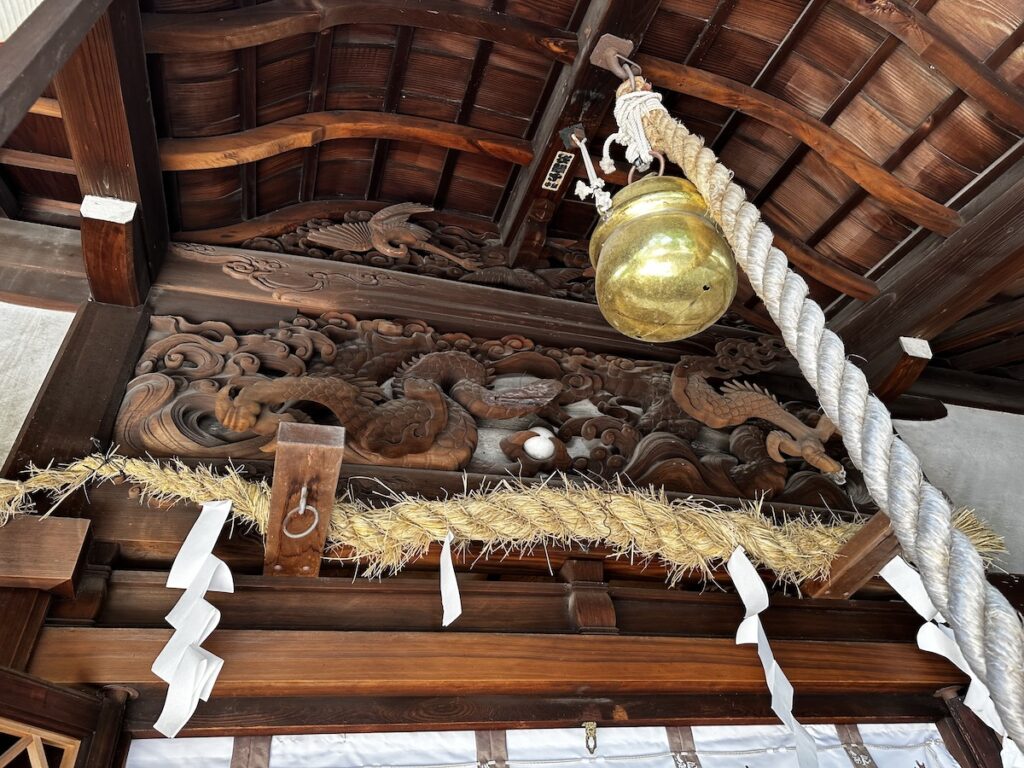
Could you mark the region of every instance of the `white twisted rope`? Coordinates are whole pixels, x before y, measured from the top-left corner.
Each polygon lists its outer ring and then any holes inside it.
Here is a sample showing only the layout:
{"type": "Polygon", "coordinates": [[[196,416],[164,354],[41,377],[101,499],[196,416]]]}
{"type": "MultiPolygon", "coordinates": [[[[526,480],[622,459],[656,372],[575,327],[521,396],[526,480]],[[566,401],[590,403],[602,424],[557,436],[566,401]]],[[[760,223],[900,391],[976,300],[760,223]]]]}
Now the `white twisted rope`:
{"type": "Polygon", "coordinates": [[[847,359],[843,341],[827,327],[822,308],[809,297],[806,282],[789,268],[787,257],[772,245],[772,233],[715,153],[660,106],[660,96],[647,91],[630,91],[629,83],[622,84],[615,113],[620,127],[615,139],[640,155],[654,147],[680,166],[706,200],[714,220],[719,224],[753,287],[781,331],[786,344],[818,396],[825,414],[839,427],[851,459],[862,472],[873,500],[887,513],[906,556],[917,564],[930,598],[950,624],[957,643],[975,674],[986,684],[1009,736],[1024,749],[1024,631],[1019,615],[1002,594],[987,582],[983,560],[969,540],[952,526],[953,510],[942,493],[924,479],[919,461],[907,445],[894,433],[890,414],[881,401],[870,393],[864,373],[847,359]],[[640,124],[643,138],[635,130],[640,124]]]}

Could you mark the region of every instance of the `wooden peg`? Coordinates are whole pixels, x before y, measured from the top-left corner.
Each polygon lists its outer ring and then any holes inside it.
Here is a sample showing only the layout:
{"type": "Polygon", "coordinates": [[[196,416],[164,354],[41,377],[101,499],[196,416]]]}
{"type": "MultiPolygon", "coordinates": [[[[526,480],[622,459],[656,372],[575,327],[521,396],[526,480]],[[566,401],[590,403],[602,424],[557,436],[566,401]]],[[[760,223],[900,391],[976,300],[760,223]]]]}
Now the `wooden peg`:
{"type": "Polygon", "coordinates": [[[833,559],[829,576],[824,580],[806,585],[805,590],[808,596],[817,598],[848,599],[876,575],[890,561],[900,553],[900,546],[887,515],[878,511],[840,550],[833,559]]]}
{"type": "Polygon", "coordinates": [[[334,503],[344,448],[345,429],[340,427],[285,422],[279,426],[269,521],[267,530],[264,569],[264,575],[294,575],[314,577],[318,575],[334,503]]]}

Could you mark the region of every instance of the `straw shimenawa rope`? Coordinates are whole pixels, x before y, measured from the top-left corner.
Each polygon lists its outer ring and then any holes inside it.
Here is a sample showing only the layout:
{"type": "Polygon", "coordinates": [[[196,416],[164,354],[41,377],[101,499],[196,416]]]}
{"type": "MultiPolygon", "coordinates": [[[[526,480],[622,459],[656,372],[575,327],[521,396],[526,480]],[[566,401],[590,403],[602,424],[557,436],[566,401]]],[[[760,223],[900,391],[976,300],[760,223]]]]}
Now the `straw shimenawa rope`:
{"type": "Polygon", "coordinates": [[[786,256],[772,244],[772,232],[713,151],[668,113],[643,79],[636,78],[636,86],[626,82],[620,86],[615,112],[619,128],[619,143],[630,145],[638,158],[650,162],[649,149],[660,151],[679,166],[703,196],[757,294],[761,298],[805,376],[818,395],[825,414],[838,425],[852,461],[862,471],[871,497],[889,516],[905,555],[919,567],[929,598],[951,625],[957,644],[976,675],[987,685],[1003,723],[1016,744],[1024,749],[1024,631],[1019,614],[986,577],[984,558],[954,523],[955,512],[943,493],[925,480],[918,458],[894,433],[891,416],[883,403],[870,392],[864,373],[848,359],[842,340],[826,326],[822,308],[808,296],[807,283],[790,268],[786,256]]]}
{"type": "MultiPolygon", "coordinates": [[[[478,542],[488,551],[522,551],[549,544],[601,541],[618,554],[643,560],[660,560],[669,568],[669,581],[695,569],[709,575],[711,566],[728,558],[737,546],[742,546],[757,564],[775,572],[781,579],[796,582],[827,575],[831,559],[862,524],[795,518],[779,524],[761,513],[757,504],[731,511],[699,499],[669,501],[663,493],[621,488],[610,490],[592,486],[529,486],[507,481],[496,488],[436,501],[393,495],[391,505],[374,509],[363,503],[337,500],[328,535],[328,552],[337,557],[339,548],[349,550],[343,559],[365,561],[370,577],[396,571],[451,533],[458,542],[478,542]]],[[[0,518],[28,510],[30,492],[46,491],[60,498],[91,482],[124,481],[137,485],[146,499],[199,502],[231,499],[233,516],[265,533],[269,515],[270,487],[265,481],[249,481],[231,468],[220,476],[206,467],[191,468],[181,463],[94,455],[59,468],[34,469],[24,482],[0,482],[0,518]]],[[[996,554],[1003,542],[967,511],[962,512],[961,524],[982,548],[996,554]]]]}

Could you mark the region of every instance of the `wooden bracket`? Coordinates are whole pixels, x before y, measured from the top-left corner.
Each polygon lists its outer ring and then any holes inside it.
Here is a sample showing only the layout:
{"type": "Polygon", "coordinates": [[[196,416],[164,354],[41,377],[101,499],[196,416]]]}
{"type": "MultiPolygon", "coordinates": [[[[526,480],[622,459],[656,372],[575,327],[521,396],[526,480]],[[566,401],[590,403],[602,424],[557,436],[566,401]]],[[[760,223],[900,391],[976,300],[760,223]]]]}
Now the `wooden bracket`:
{"type": "Polygon", "coordinates": [[[581,634],[618,634],[615,610],[604,575],[603,561],[599,559],[585,559],[573,558],[567,560],[562,566],[559,572],[560,577],[570,585],[568,606],[571,622],[581,634]]]}
{"type": "Polygon", "coordinates": [[[883,567],[899,553],[900,545],[892,529],[890,519],[884,513],[878,512],[843,546],[833,560],[830,575],[822,581],[808,585],[807,595],[816,598],[847,599],[874,577],[883,567]]]}
{"type": "Polygon", "coordinates": [[[141,237],[141,226],[137,216],[138,203],[112,198],[86,195],[81,206],[81,227],[82,249],[86,273],[91,293],[96,301],[127,306],[138,306],[144,302],[150,285],[145,247],[141,237]]]}
{"type": "Polygon", "coordinates": [[[345,429],[340,427],[284,422],[279,427],[264,563],[264,575],[297,575],[313,577],[318,575],[332,513],[344,450],[345,429]]]}

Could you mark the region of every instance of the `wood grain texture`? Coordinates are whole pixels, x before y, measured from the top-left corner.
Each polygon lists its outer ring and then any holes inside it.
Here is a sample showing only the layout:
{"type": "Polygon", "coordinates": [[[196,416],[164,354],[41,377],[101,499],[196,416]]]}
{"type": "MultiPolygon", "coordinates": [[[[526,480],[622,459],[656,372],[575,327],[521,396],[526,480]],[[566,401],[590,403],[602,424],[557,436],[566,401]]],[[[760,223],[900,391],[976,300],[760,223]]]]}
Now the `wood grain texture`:
{"type": "MultiPolygon", "coordinates": [[[[309,698],[298,696],[215,698],[201,706],[179,735],[183,737],[342,733],[357,732],[542,728],[579,728],[580,722],[595,721],[600,727],[639,726],[778,724],[777,716],[770,710],[770,697],[765,694],[636,695],[520,696],[351,697],[347,696],[309,698]]],[[[802,723],[934,722],[945,714],[940,701],[931,694],[862,694],[818,695],[801,693],[795,699],[794,712],[802,723]]],[[[139,700],[129,703],[126,728],[133,738],[152,738],[160,736],[151,728],[163,704],[163,693],[144,691],[139,700]]]]}
{"type": "Polygon", "coordinates": [[[101,704],[99,698],[93,695],[62,687],[19,671],[0,668],[0,717],[18,721],[28,726],[66,734],[75,738],[87,738],[93,733],[99,716],[101,704]]]}
{"type": "Polygon", "coordinates": [[[1006,365],[1024,359],[1024,335],[1020,335],[1005,339],[952,356],[949,361],[956,369],[970,371],[979,371],[991,369],[1006,365]]]}
{"type": "Polygon", "coordinates": [[[11,35],[0,48],[0,145],[4,144],[60,68],[76,50],[79,44],[110,4],[110,0],[45,0],[11,35]]]}
{"type": "Polygon", "coordinates": [[[590,65],[589,56],[602,35],[611,34],[639,43],[661,3],[651,0],[623,3],[606,0],[596,0],[589,5],[581,26],[582,44],[579,56],[571,66],[563,68],[545,107],[537,122],[532,161],[519,175],[508,194],[508,202],[502,215],[502,242],[510,246],[510,263],[515,264],[522,256],[524,261],[535,258],[544,242],[547,224],[570,187],[572,167],[578,162],[578,153],[574,151],[568,174],[557,190],[545,189],[543,185],[557,153],[566,149],[558,132],[579,123],[588,137],[592,137],[613,104],[617,79],[612,73],[590,65]]]}
{"type": "Polygon", "coordinates": [[[337,491],[338,479],[344,453],[345,429],[341,427],[283,422],[278,427],[269,521],[267,527],[264,573],[272,575],[314,577],[318,575],[337,491]]]}
{"type": "MultiPolygon", "coordinates": [[[[567,635],[546,636],[437,633],[355,633],[226,630],[213,634],[203,646],[226,660],[212,697],[292,695],[406,696],[429,695],[574,695],[601,693],[756,693],[764,691],[764,675],[754,649],[736,645],[733,639],[667,638],[567,635]]],[[[947,685],[963,683],[967,678],[946,661],[905,644],[779,642],[772,643],[776,657],[796,689],[808,694],[848,692],[926,693],[947,685]]],[[[172,633],[166,629],[47,628],[42,631],[28,671],[60,684],[103,684],[154,685],[158,681],[149,666],[172,633]]]]}
{"type": "Polygon", "coordinates": [[[942,27],[904,0],[837,0],[838,3],[854,11],[898,38],[926,62],[934,67],[953,83],[1018,132],[1024,131],[1024,94],[1017,87],[983,64],[942,27]]]}
{"type": "Polygon", "coordinates": [[[846,543],[833,560],[829,577],[806,587],[806,593],[813,598],[847,599],[877,575],[880,569],[899,554],[900,547],[888,517],[879,511],[871,517],[865,526],[846,543]]]}
{"type": "Polygon", "coordinates": [[[876,282],[834,262],[773,223],[774,243],[800,271],[818,281],[844,294],[860,300],[868,300],[878,295],[879,289],[876,282]]]}
{"type": "Polygon", "coordinates": [[[465,126],[457,126],[443,121],[401,114],[341,110],[300,115],[233,134],[195,138],[164,139],[160,141],[160,161],[164,171],[176,171],[232,167],[279,155],[292,150],[312,147],[330,139],[383,138],[418,142],[492,157],[521,165],[528,164],[533,156],[529,142],[489,131],[465,126]]]}
{"type": "Polygon", "coordinates": [[[842,337],[849,352],[864,357],[870,382],[877,384],[886,378],[903,356],[898,340],[900,336],[915,337],[930,340],[984,304],[1008,282],[1024,272],[1024,208],[1019,204],[1024,192],[1024,164],[1022,160],[986,196],[975,201],[977,212],[957,234],[930,249],[924,248],[903,258],[879,280],[880,295],[870,301],[839,313],[829,324],[842,337]]]}
{"type": "Polygon", "coordinates": [[[96,301],[125,306],[140,306],[144,301],[150,284],[145,247],[140,236],[142,224],[136,211],[130,221],[114,221],[103,218],[91,207],[85,204],[82,209],[81,228],[82,253],[91,294],[96,301]]]}
{"type": "Polygon", "coordinates": [[[787,133],[803,141],[835,168],[865,188],[869,193],[923,227],[947,236],[955,232],[960,226],[960,217],[956,212],[926,197],[884,170],[850,140],[787,102],[730,79],[705,71],[646,55],[640,55],[637,59],[645,74],[655,85],[737,110],[787,133]]]}
{"type": "Polygon", "coordinates": [[[573,33],[542,23],[499,13],[467,3],[439,0],[426,4],[412,0],[272,0],[258,6],[233,10],[188,14],[144,14],[146,53],[187,53],[229,51],[269,43],[300,34],[317,33],[335,26],[355,24],[383,24],[413,27],[463,35],[505,44],[539,53],[561,62],[572,62],[577,48],[576,37],[573,33]]]}
{"type": "Polygon", "coordinates": [[[0,148],[0,164],[8,165],[21,168],[29,168],[57,173],[74,175],[76,171],[74,161],[69,158],[55,156],[7,148],[0,148]]]}
{"type": "Polygon", "coordinates": [[[4,220],[0,222],[0,239],[5,245],[0,251],[0,300],[12,303],[68,311],[73,311],[90,296],[85,274],[79,235],[72,230],[18,221],[4,220]]]}
{"type": "Polygon", "coordinates": [[[978,346],[988,339],[1016,333],[1024,332],[1024,296],[987,307],[963,319],[935,338],[932,344],[933,350],[938,353],[956,352],[978,346]]]}
{"type": "Polygon", "coordinates": [[[156,273],[162,261],[168,237],[167,213],[157,153],[156,136],[141,38],[141,25],[137,3],[132,0],[113,0],[108,12],[100,19],[59,73],[54,84],[82,193],[134,202],[140,206],[141,234],[150,273],[156,273]]]}
{"type": "Polygon", "coordinates": [[[90,453],[108,440],[112,429],[119,399],[133,369],[148,328],[148,313],[142,308],[128,308],[87,301],[79,310],[4,465],[3,477],[13,477],[31,463],[44,466],[52,462],[69,461],[90,453]]]}
{"type": "Polygon", "coordinates": [[[0,666],[21,671],[26,668],[38,635],[44,623],[51,600],[51,595],[40,589],[0,587],[0,623],[3,627],[0,637],[0,666]]]}
{"type": "Polygon", "coordinates": [[[85,545],[90,521],[83,519],[52,516],[44,518],[32,516],[20,516],[0,528],[0,551],[4,552],[0,564],[0,586],[48,591],[66,597],[74,597],[74,581],[80,567],[84,563],[85,545]]]}

